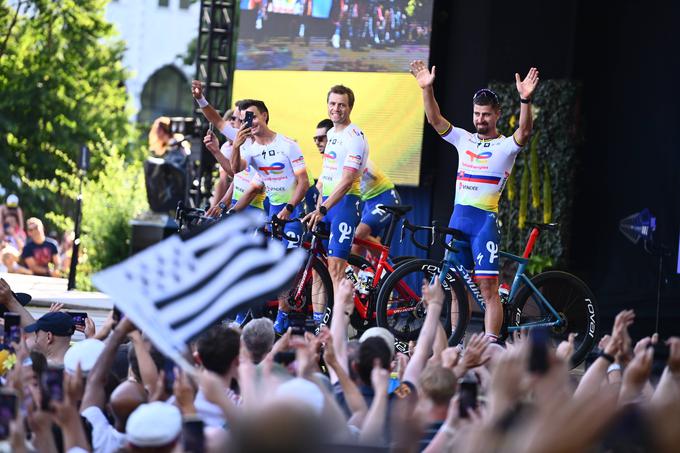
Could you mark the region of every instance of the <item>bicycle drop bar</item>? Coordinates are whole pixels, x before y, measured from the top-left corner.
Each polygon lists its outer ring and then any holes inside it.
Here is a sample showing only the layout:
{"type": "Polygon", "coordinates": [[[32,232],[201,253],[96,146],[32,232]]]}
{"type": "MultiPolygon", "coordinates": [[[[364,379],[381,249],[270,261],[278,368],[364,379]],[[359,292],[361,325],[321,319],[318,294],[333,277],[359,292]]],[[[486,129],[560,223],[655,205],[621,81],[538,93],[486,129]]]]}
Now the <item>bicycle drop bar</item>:
{"type": "Polygon", "coordinates": [[[417,248],[429,251],[430,247],[436,243],[438,243],[448,250],[454,253],[458,253],[458,249],[446,242],[446,236],[449,235],[455,238],[460,238],[463,233],[458,230],[451,228],[437,225],[436,221],[430,226],[424,226],[414,225],[409,222],[406,218],[402,226],[401,241],[403,241],[405,228],[411,232],[411,240],[417,248]],[[418,231],[428,231],[430,235],[430,246],[426,245],[417,240],[414,234],[418,231]]]}
{"type": "Polygon", "coordinates": [[[404,219],[400,236],[400,240],[402,243],[405,235],[405,230],[409,230],[411,233],[410,237],[411,241],[416,247],[429,252],[430,247],[434,244],[434,226],[420,226],[411,224],[408,219],[404,219]],[[426,245],[418,241],[414,234],[418,231],[429,231],[430,244],[426,245]]]}

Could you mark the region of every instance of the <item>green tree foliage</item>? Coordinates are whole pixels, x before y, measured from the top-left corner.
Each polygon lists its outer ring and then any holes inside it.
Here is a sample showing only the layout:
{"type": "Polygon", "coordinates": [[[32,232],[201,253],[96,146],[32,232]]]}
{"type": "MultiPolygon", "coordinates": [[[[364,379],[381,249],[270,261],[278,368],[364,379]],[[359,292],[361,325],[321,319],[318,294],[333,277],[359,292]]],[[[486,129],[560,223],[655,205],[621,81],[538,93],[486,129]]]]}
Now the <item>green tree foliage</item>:
{"type": "Polygon", "coordinates": [[[540,204],[540,181],[537,146],[538,140],[540,136],[540,132],[537,132],[532,138],[530,144],[530,160],[531,182],[532,200],[531,204],[533,209],[539,208],[540,204]]]}
{"type": "Polygon", "coordinates": [[[529,178],[530,174],[528,162],[525,158],[523,168],[522,177],[520,185],[519,211],[518,222],[518,226],[521,230],[524,226],[527,220],[527,215],[529,200],[529,178]]]}
{"type": "Polygon", "coordinates": [[[552,188],[551,184],[549,168],[547,164],[548,163],[544,163],[543,184],[543,223],[550,223],[552,220],[552,188]]]}
{"type": "MultiPolygon", "coordinates": [[[[131,133],[126,106],[128,99],[124,83],[127,75],[121,63],[124,44],[114,38],[113,28],[104,18],[105,0],[25,0],[11,3],[6,0],[0,0],[0,124],[0,184],[9,191],[18,193],[27,214],[42,217],[48,209],[62,215],[72,213],[74,194],[64,182],[64,176],[75,173],[73,164],[81,146],[87,144],[93,149],[101,134],[127,151],[131,133]]],[[[105,157],[99,153],[93,153],[90,176],[95,178],[105,165],[105,157]]]]}
{"type": "Polygon", "coordinates": [[[146,207],[141,156],[140,135],[129,122],[128,97],[125,88],[127,74],[122,65],[123,43],[115,39],[113,28],[104,18],[105,0],[20,0],[12,2],[0,0],[0,184],[10,191],[18,194],[26,215],[43,218],[51,229],[62,231],[72,228],[79,183],[76,161],[82,144],[91,149],[91,165],[83,185],[83,201],[81,247],[84,256],[78,268],[78,289],[90,289],[90,273],[121,261],[129,255],[130,220],[146,207]]]}
{"type": "MultiPolygon", "coordinates": [[[[568,248],[567,240],[572,220],[573,185],[574,175],[577,170],[576,150],[582,138],[578,130],[577,104],[579,87],[575,82],[563,80],[543,80],[539,85],[533,97],[532,111],[534,118],[533,136],[529,146],[519,152],[512,174],[512,180],[520,182],[519,197],[514,196],[514,191],[506,190],[506,195],[501,198],[499,208],[499,219],[502,226],[502,249],[519,253],[523,248],[529,232],[525,222],[558,222],[560,227],[557,233],[547,232],[543,233],[534,251],[531,269],[535,272],[553,264],[564,265],[568,248]]],[[[502,114],[498,124],[499,130],[508,136],[515,131],[520,106],[516,99],[516,88],[514,83],[493,83],[490,87],[497,92],[503,105],[502,114]]]]}

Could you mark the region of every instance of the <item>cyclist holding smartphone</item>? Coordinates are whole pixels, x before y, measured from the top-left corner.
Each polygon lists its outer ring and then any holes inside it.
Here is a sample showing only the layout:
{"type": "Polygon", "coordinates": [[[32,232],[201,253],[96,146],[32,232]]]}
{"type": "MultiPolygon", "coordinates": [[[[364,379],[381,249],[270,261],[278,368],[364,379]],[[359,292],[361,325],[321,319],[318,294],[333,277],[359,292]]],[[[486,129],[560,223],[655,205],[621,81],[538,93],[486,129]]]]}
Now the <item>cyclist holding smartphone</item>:
{"type": "Polygon", "coordinates": [[[441,113],[433,93],[433,84],[435,76],[435,67],[430,71],[423,61],[417,60],[410,63],[411,72],[421,88],[428,123],[432,125],[442,138],[456,147],[459,157],[454,210],[448,226],[459,230],[466,236],[460,239],[469,241],[471,247],[458,252],[457,259],[474,275],[486,303],[485,322],[485,333],[492,339],[497,339],[504,318],[498,291],[500,233],[497,225],[498,203],[502,191],[514,165],[516,155],[527,142],[532,130],[531,97],[539,81],[537,68],[531,68],[524,80],[515,73],[516,84],[521,104],[518,130],[510,137],[505,137],[498,132],[496,124],[500,116],[500,103],[496,94],[490,89],[479,90],[473,97],[473,122],[476,130],[474,134],[453,126],[441,113]]]}

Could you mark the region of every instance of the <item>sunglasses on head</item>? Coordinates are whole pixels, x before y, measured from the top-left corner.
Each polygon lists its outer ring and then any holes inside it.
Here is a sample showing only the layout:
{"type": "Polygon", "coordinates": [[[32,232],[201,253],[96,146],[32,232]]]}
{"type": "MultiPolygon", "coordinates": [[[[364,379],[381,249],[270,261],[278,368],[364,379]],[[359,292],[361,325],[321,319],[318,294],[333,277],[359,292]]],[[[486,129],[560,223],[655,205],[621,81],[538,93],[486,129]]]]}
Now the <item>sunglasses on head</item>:
{"type": "Polygon", "coordinates": [[[475,93],[473,97],[473,101],[477,100],[479,98],[491,98],[494,104],[499,104],[499,100],[497,94],[493,91],[489,89],[485,88],[481,89],[475,93]]]}

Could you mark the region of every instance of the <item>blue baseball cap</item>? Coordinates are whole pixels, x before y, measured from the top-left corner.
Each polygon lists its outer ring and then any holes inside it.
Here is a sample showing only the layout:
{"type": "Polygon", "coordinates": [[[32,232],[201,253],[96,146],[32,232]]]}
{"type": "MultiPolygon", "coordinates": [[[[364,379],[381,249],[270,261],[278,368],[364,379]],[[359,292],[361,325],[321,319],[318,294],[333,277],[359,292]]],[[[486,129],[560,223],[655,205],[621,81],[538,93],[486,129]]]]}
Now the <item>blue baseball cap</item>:
{"type": "Polygon", "coordinates": [[[36,332],[40,330],[52,333],[57,336],[71,336],[75,331],[75,325],[72,318],[69,314],[61,312],[49,312],[44,315],[34,323],[25,327],[24,331],[28,333],[36,332]]]}

